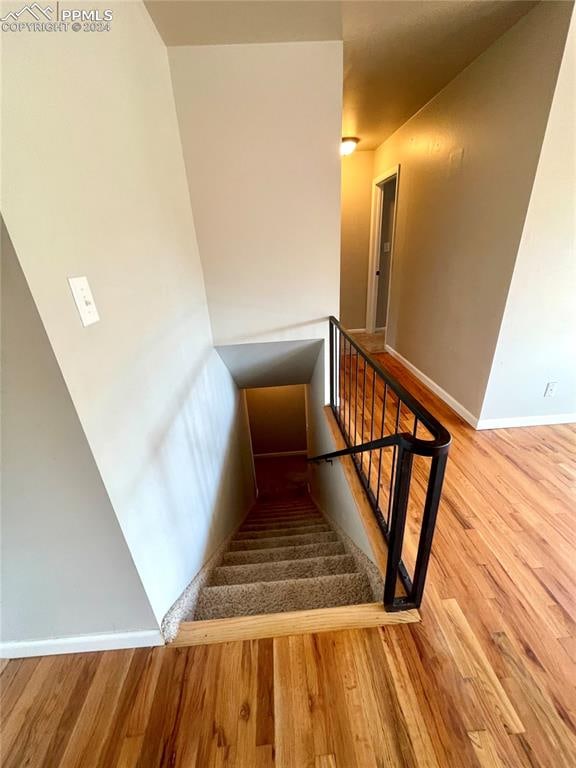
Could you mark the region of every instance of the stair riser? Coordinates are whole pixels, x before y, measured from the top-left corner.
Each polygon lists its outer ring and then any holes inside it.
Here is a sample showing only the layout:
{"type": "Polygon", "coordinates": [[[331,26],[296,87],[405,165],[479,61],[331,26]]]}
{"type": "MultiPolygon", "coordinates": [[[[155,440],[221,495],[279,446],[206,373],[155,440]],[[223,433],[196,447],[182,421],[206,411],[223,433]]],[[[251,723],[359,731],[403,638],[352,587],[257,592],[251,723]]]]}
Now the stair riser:
{"type": "Polygon", "coordinates": [[[254,506],[254,509],[273,509],[277,508],[284,509],[315,508],[314,502],[309,498],[296,501],[288,501],[269,499],[262,499],[260,498],[254,506]]]}
{"type": "Polygon", "coordinates": [[[231,565],[250,564],[309,558],[345,554],[345,550],[343,545],[340,541],[323,544],[317,544],[304,546],[282,547],[272,549],[229,552],[225,554],[222,561],[223,565],[231,565]]]}
{"type": "Polygon", "coordinates": [[[237,541],[232,541],[230,545],[230,551],[274,548],[288,546],[295,546],[338,541],[337,535],[332,531],[327,532],[297,536],[288,536],[271,538],[255,539],[249,539],[237,541]]]}
{"type": "Polygon", "coordinates": [[[290,529],[308,526],[327,524],[326,523],[325,519],[320,517],[314,518],[305,518],[301,520],[284,522],[260,523],[250,523],[246,522],[241,526],[241,530],[252,531],[250,530],[258,531],[267,530],[272,527],[276,527],[284,529],[290,529]]]}
{"type": "Polygon", "coordinates": [[[272,520],[256,524],[246,521],[242,524],[241,529],[249,531],[277,530],[282,529],[299,528],[320,525],[328,525],[326,519],[322,518],[307,518],[295,521],[282,521],[272,520]]]}
{"type": "Polygon", "coordinates": [[[246,519],[246,522],[259,523],[257,524],[267,523],[272,520],[277,521],[283,521],[288,522],[306,519],[323,519],[319,512],[313,510],[309,510],[298,514],[289,515],[285,514],[273,514],[275,513],[256,515],[250,513],[246,519]]]}
{"type": "Polygon", "coordinates": [[[210,586],[229,585],[258,582],[308,578],[347,573],[353,573],[357,571],[354,559],[349,555],[331,557],[284,561],[254,565],[234,566],[227,566],[216,568],[211,577],[210,586]]]}
{"type": "Polygon", "coordinates": [[[302,527],[285,529],[283,528],[276,528],[254,531],[241,529],[234,538],[235,540],[265,538],[274,538],[295,535],[303,535],[316,533],[327,532],[331,530],[325,523],[302,527]]]}

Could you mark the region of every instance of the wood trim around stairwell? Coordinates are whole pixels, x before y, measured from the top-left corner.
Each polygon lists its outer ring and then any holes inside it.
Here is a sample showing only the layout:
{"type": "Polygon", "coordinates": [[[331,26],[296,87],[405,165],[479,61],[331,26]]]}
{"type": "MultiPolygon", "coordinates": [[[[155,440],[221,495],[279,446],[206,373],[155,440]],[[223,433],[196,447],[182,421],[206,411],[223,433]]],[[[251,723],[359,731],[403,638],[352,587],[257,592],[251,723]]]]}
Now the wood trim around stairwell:
{"type": "Polygon", "coordinates": [[[388,625],[416,623],[421,620],[418,609],[398,612],[386,612],[381,603],[366,603],[368,604],[351,605],[281,613],[243,616],[231,618],[200,621],[183,622],[176,638],[170,646],[189,646],[278,637],[342,630],[384,626],[388,625]]]}

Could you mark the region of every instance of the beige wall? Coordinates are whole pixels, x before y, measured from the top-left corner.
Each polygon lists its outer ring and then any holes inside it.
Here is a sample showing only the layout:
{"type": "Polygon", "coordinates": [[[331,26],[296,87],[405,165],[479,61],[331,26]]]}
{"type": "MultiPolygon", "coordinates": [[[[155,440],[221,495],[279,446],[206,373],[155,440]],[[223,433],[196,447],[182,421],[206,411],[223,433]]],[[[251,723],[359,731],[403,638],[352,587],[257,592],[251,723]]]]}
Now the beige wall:
{"type": "MultiPolygon", "coordinates": [[[[374,558],[372,550],[341,462],[337,460],[330,463],[309,464],[310,485],[313,497],[322,511],[339,526],[370,559],[374,558]]],[[[307,409],[309,452],[311,456],[319,455],[337,450],[326,415],[323,396],[324,366],[324,356],[319,354],[312,378],[308,386],[307,409]]]]}
{"type": "Polygon", "coordinates": [[[575,422],[576,418],[576,150],[574,127],[576,112],[576,18],[573,17],[543,144],[511,284],[482,412],[480,426],[532,423],[575,422]],[[551,381],[557,382],[556,394],[551,398],[544,398],[545,385],[551,381]]]}
{"type": "Polygon", "coordinates": [[[216,344],[326,337],[326,316],[339,313],[339,218],[341,94],[342,84],[342,43],[318,42],[169,48],[169,55],[189,186],[205,278],[213,335],[216,344]]]}
{"type": "MultiPolygon", "coordinates": [[[[240,395],[226,367],[213,348],[202,270],[196,242],[166,50],[142,3],[117,3],[111,31],[105,34],[3,34],[2,171],[2,209],[16,252],[133,559],[158,622],[213,550],[241,519],[253,496],[248,426],[240,395]],[[87,275],[102,320],[83,329],[66,282],[69,275],[87,275]]],[[[25,553],[30,559],[42,542],[33,541],[25,553]]]]}
{"type": "MultiPolygon", "coordinates": [[[[157,624],[114,513],[4,225],[1,229],[2,335],[2,389],[1,393],[2,439],[1,558],[2,608],[0,625],[2,643],[88,634],[143,630],[156,630],[157,641],[161,641],[157,624]]],[[[4,652],[12,655],[9,645],[4,652]]]]}
{"type": "Polygon", "coordinates": [[[397,164],[401,165],[388,344],[459,403],[471,418],[479,417],[518,248],[568,25],[571,4],[550,2],[540,4],[486,51],[376,151],[375,176],[397,164]]]}
{"type": "Polygon", "coordinates": [[[300,451],[305,451],[307,447],[306,430],[305,385],[288,386],[247,389],[246,393],[253,452],[259,454],[300,451]]]}
{"type": "Polygon", "coordinates": [[[341,250],[340,319],[345,327],[354,329],[366,327],[366,309],[372,188],[374,160],[375,153],[371,151],[358,151],[342,159],[341,196],[341,250]]]}

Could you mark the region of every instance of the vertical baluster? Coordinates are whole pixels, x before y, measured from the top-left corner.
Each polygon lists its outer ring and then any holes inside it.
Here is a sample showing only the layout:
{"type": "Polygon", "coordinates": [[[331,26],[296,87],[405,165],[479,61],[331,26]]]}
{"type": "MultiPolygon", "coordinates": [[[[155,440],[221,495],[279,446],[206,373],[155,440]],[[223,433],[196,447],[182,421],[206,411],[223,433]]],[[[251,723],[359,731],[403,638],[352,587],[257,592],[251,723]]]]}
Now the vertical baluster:
{"type": "Polygon", "coordinates": [[[414,422],[413,429],[412,433],[415,438],[417,436],[418,422],[418,418],[415,414],[414,416],[414,422]]]}
{"type": "Polygon", "coordinates": [[[335,402],[334,396],[335,382],[334,384],[335,376],[334,344],[334,326],[331,320],[329,322],[329,371],[330,393],[330,405],[332,410],[334,410],[335,402]]]}
{"type": "Polygon", "coordinates": [[[348,408],[348,432],[347,436],[348,440],[348,443],[350,443],[351,428],[351,417],[352,395],[352,347],[349,341],[348,345],[350,350],[349,371],[349,385],[348,408]]]}
{"type": "Polygon", "coordinates": [[[340,404],[340,425],[343,432],[345,432],[345,420],[346,398],[346,377],[345,354],[345,347],[346,341],[344,337],[344,342],[342,345],[342,336],[341,333],[339,342],[340,346],[340,371],[342,391],[342,396],[340,404]],[[342,346],[343,348],[343,356],[342,353],[342,346]]]}
{"type": "Polygon", "coordinates": [[[363,359],[363,378],[362,401],[362,405],[361,428],[361,443],[365,442],[365,414],[366,392],[366,361],[367,360],[363,359]]]}
{"type": "MultiPolygon", "coordinates": [[[[376,372],[375,368],[372,368],[373,373],[372,392],[371,418],[370,431],[370,441],[373,441],[374,437],[374,412],[375,402],[376,380],[376,372]]],[[[369,450],[369,460],[368,483],[368,487],[371,488],[371,476],[372,458],[373,450],[369,450]]]]}
{"type": "Polygon", "coordinates": [[[340,402],[341,402],[340,395],[341,374],[340,371],[340,338],[341,336],[339,328],[335,327],[335,338],[334,361],[335,369],[337,373],[335,387],[335,409],[339,414],[340,402]]]}
{"type": "MultiPolygon", "coordinates": [[[[390,529],[390,521],[393,499],[397,466],[398,450],[396,446],[394,446],[392,456],[392,463],[390,477],[389,494],[387,512],[386,521],[389,531],[390,529]]],[[[398,434],[401,408],[401,401],[399,396],[397,394],[397,406],[395,422],[395,434],[398,434]]]]}
{"type": "MultiPolygon", "coordinates": [[[[380,438],[383,438],[385,430],[385,423],[387,399],[387,383],[384,381],[382,412],[381,429],[380,438]]],[[[379,460],[377,482],[376,509],[379,510],[379,502],[382,462],[382,455],[383,449],[379,448],[379,460]]]]}
{"type": "Polygon", "coordinates": [[[358,406],[358,388],[359,374],[358,376],[359,368],[359,354],[357,349],[356,351],[355,381],[355,389],[354,387],[355,395],[354,422],[354,435],[353,444],[356,445],[357,443],[357,428],[358,406]]]}

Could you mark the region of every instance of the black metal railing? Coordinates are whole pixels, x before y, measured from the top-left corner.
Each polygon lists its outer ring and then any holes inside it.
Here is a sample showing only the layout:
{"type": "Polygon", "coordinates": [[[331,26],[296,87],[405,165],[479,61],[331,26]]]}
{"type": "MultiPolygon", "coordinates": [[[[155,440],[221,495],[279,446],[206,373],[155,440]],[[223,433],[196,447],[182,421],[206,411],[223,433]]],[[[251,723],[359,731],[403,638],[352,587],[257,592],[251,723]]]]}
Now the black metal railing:
{"type": "Polygon", "coordinates": [[[330,405],[348,448],[310,458],[313,462],[330,461],[348,455],[352,458],[378,524],[388,546],[388,554],[384,585],[384,603],[386,610],[393,611],[419,607],[423,594],[451,437],[448,431],[398,382],[375,362],[342,327],[336,318],[330,316],[330,405]]]}

